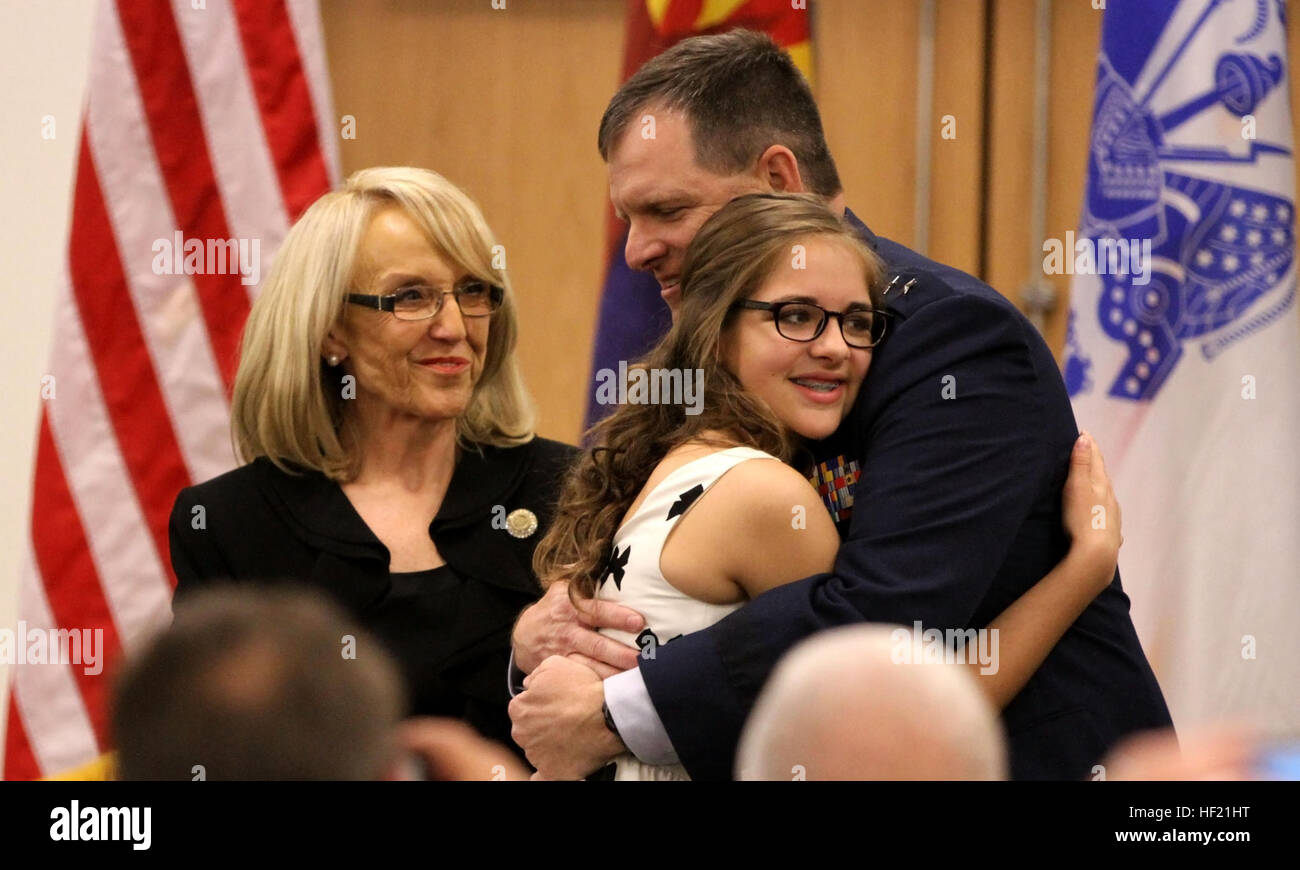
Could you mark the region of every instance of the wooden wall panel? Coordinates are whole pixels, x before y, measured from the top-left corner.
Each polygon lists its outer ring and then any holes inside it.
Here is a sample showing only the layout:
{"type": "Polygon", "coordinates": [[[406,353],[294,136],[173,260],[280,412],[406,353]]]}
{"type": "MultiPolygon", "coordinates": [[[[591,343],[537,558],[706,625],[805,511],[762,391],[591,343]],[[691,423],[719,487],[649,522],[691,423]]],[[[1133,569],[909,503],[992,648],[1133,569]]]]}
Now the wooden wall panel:
{"type": "Polygon", "coordinates": [[[829,143],[846,190],[848,206],[876,232],[907,245],[914,237],[914,181],[916,170],[916,98],[915,81],[919,24],[916,0],[820,0],[814,17],[815,89],[829,143]]]}
{"type": "MultiPolygon", "coordinates": [[[[1057,1],[1052,7],[1052,38],[1050,118],[1049,134],[1047,236],[1062,239],[1067,231],[1077,230],[1085,188],[1098,51],[1100,46],[1102,12],[1092,9],[1090,4],[1057,1]]],[[[1046,318],[1044,336],[1060,362],[1062,356],[1070,302],[1069,289],[1070,275],[1047,276],[1057,291],[1056,307],[1046,318]]]]}
{"type": "MultiPolygon", "coordinates": [[[[1059,359],[1062,353],[1069,308],[1069,276],[1043,276],[1040,259],[1031,258],[1031,240],[1036,246],[1042,239],[1031,239],[1033,110],[1035,47],[1035,0],[995,0],[990,151],[990,172],[985,279],[1023,308],[1022,290],[1030,281],[1045,277],[1057,291],[1055,306],[1046,316],[1043,331],[1048,344],[1059,359]]],[[[1052,4],[1049,69],[1046,237],[1059,238],[1077,227],[1085,182],[1095,74],[1102,13],[1087,4],[1058,0],[1052,4]]]]}
{"type": "Polygon", "coordinates": [[[929,202],[929,247],[927,256],[971,273],[978,272],[982,237],[983,160],[985,60],[987,49],[985,26],[986,0],[938,0],[935,33],[935,57],[931,160],[931,188],[929,202]],[[956,122],[956,138],[948,140],[941,138],[943,116],[952,115],[956,122]]]}
{"type": "Polygon", "coordinates": [[[991,31],[989,41],[992,54],[990,97],[988,109],[988,178],[983,279],[1019,305],[1021,291],[1028,277],[1028,240],[1030,231],[1031,169],[1033,130],[1033,90],[1035,27],[1035,0],[991,0],[993,7],[991,31]]]}

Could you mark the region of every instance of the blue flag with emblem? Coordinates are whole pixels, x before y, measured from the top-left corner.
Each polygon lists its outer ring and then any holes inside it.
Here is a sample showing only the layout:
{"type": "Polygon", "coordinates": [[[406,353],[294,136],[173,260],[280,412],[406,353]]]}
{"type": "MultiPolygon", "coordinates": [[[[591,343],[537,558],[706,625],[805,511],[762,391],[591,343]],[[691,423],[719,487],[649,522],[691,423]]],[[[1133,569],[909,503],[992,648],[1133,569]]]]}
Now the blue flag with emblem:
{"type": "Polygon", "coordinates": [[[1296,304],[1295,184],[1284,5],[1280,0],[1111,0],[1105,13],[1095,92],[1087,185],[1078,232],[1045,244],[1045,269],[1073,273],[1064,373],[1080,425],[1096,435],[1105,451],[1123,511],[1122,573],[1138,630],[1180,728],[1240,714],[1275,728],[1300,729],[1300,635],[1293,624],[1300,612],[1300,321],[1296,304]]]}

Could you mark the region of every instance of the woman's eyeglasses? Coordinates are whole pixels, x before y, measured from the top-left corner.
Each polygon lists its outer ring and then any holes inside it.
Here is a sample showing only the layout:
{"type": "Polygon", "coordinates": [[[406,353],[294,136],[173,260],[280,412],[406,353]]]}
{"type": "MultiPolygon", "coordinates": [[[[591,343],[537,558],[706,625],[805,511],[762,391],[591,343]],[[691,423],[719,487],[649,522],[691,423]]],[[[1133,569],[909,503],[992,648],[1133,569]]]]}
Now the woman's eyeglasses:
{"type": "Polygon", "coordinates": [[[842,337],[849,347],[864,349],[872,348],[882,340],[888,316],[885,312],[868,308],[859,308],[844,312],[830,311],[812,303],[795,301],[779,302],[764,302],[749,300],[743,300],[733,304],[732,309],[743,309],[771,311],[777,332],[784,338],[799,342],[811,342],[822,334],[829,318],[834,317],[838,320],[842,337]]]}
{"type": "Polygon", "coordinates": [[[453,295],[463,316],[469,317],[484,317],[493,314],[501,305],[504,298],[504,288],[477,280],[463,282],[450,291],[441,291],[426,285],[412,285],[401,288],[394,293],[385,295],[349,294],[346,299],[350,303],[392,313],[397,319],[416,321],[435,317],[442,308],[446,295],[453,295]]]}

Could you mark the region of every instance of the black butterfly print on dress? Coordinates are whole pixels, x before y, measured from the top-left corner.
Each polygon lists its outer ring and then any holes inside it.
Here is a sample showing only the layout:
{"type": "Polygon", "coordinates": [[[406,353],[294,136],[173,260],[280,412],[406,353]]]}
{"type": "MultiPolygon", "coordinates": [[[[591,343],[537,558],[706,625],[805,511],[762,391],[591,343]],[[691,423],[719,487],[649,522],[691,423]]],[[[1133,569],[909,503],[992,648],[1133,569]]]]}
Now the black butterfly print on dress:
{"type": "Polygon", "coordinates": [[[702,484],[701,483],[682,493],[670,508],[666,520],[670,520],[679,515],[683,514],[690,506],[696,500],[703,494],[704,488],[702,484]]]}
{"type": "Polygon", "coordinates": [[[601,582],[602,586],[612,575],[617,589],[621,590],[621,584],[630,554],[630,544],[620,552],[617,547],[615,547],[606,565],[605,573],[601,582]]]}

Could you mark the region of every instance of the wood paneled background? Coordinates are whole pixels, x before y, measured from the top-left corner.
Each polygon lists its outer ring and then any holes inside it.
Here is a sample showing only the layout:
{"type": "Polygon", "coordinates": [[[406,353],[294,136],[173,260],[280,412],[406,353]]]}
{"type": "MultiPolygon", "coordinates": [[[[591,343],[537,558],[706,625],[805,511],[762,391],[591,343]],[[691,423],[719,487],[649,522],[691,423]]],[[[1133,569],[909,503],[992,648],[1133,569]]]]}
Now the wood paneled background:
{"type": "MultiPolygon", "coordinates": [[[[508,0],[503,11],[488,0],[322,0],[336,115],[355,118],[356,138],[341,141],[344,173],[370,165],[409,164],[431,167],[460,185],[478,201],[507,251],[509,269],[521,303],[521,362],[539,409],[539,433],[573,442],[579,435],[603,268],[606,177],[594,144],[598,120],[619,81],[624,35],[624,0],[508,0]]],[[[928,255],[981,276],[1018,304],[1030,277],[1035,0],[937,0],[928,209],[928,255]],[[938,136],[944,114],[956,119],[956,139],[938,136]]],[[[916,239],[918,0],[814,0],[815,91],[852,208],[877,232],[909,245],[916,239]]],[[[1088,0],[1053,0],[1051,15],[1047,236],[1060,238],[1077,224],[1083,187],[1101,15],[1088,0]]],[[[1053,276],[1058,302],[1043,327],[1050,346],[1060,355],[1068,306],[1068,276],[1053,276]]],[[[1300,49],[1300,22],[1289,20],[1291,57],[1300,49]]],[[[1292,88],[1293,118],[1300,118],[1300,89],[1292,88]]]]}

